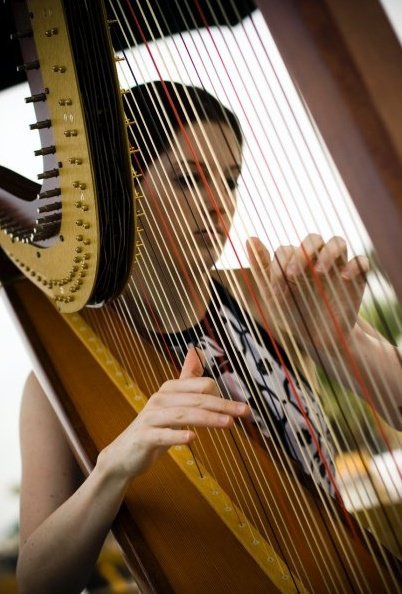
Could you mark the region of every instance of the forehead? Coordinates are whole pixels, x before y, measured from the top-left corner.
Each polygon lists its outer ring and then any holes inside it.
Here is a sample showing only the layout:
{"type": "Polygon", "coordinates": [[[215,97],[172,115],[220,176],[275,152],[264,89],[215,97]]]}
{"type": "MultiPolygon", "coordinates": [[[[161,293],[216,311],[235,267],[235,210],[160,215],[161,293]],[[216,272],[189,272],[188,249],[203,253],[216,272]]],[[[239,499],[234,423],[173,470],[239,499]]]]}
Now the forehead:
{"type": "Polygon", "coordinates": [[[195,160],[206,162],[212,167],[216,158],[220,167],[225,168],[229,168],[236,165],[241,166],[241,150],[234,132],[227,124],[214,122],[195,122],[190,125],[186,125],[183,130],[179,130],[177,134],[177,146],[179,150],[177,156],[179,160],[183,159],[188,161],[195,160]]]}

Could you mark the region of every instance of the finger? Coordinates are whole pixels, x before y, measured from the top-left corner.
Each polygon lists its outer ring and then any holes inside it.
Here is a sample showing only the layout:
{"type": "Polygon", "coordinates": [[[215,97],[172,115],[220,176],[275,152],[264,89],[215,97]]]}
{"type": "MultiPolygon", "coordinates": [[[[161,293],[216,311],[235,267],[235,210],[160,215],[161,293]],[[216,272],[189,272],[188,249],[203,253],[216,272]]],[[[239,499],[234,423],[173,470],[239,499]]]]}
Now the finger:
{"type": "Polygon", "coordinates": [[[370,270],[370,266],[368,258],[364,256],[356,256],[347,263],[342,270],[341,275],[345,280],[352,280],[358,283],[365,283],[367,274],[370,270]]]}
{"type": "Polygon", "coordinates": [[[334,266],[342,268],[347,261],[347,245],[345,240],[341,237],[334,236],[323,247],[320,252],[314,269],[321,274],[328,273],[334,266]]]}
{"type": "Polygon", "coordinates": [[[161,447],[165,447],[167,448],[175,445],[179,445],[191,443],[196,438],[196,434],[189,429],[173,429],[169,427],[154,427],[150,428],[148,427],[143,430],[141,436],[143,446],[161,447]]]}
{"type": "MultiPolygon", "coordinates": [[[[208,377],[191,377],[165,381],[159,389],[158,393],[169,393],[169,397],[175,393],[211,394],[215,396],[220,396],[220,390],[215,380],[208,377]]],[[[154,400],[156,395],[151,398],[154,400]]]]}
{"type": "Polygon", "coordinates": [[[301,243],[299,248],[295,250],[293,255],[286,268],[286,275],[290,278],[298,276],[316,261],[324,244],[323,238],[317,234],[309,234],[301,243]]]}
{"type": "Polygon", "coordinates": [[[280,246],[275,252],[273,261],[272,265],[271,278],[272,285],[277,289],[279,287],[285,287],[286,283],[285,277],[287,267],[293,256],[296,249],[295,246],[280,246]]]}
{"type": "Polygon", "coordinates": [[[257,281],[260,285],[265,286],[269,281],[270,276],[271,260],[269,252],[263,243],[257,237],[250,237],[246,242],[246,248],[251,270],[257,281]]]}
{"type": "Polygon", "coordinates": [[[205,363],[205,357],[201,350],[190,346],[185,359],[183,365],[180,375],[180,379],[200,377],[203,375],[205,363]]]}
{"type": "Polygon", "coordinates": [[[157,409],[153,409],[147,412],[143,416],[143,424],[154,427],[181,427],[184,425],[215,428],[232,426],[234,422],[234,416],[230,414],[225,414],[199,408],[183,406],[179,407],[174,407],[157,409]]]}
{"type": "Polygon", "coordinates": [[[159,393],[153,397],[154,401],[154,406],[149,408],[168,409],[166,408],[185,407],[198,408],[224,414],[229,414],[233,416],[245,416],[251,413],[251,409],[247,403],[227,399],[207,394],[183,393],[182,394],[174,393],[163,394],[159,393]]]}

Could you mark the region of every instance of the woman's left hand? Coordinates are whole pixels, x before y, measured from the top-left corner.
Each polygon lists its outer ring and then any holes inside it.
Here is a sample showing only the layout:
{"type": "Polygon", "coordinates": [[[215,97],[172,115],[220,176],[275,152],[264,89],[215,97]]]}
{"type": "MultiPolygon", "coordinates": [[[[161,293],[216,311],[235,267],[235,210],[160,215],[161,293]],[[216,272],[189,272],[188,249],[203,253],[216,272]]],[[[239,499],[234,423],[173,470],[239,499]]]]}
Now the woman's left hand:
{"type": "Polygon", "coordinates": [[[348,341],[355,326],[366,282],[366,275],[369,269],[368,259],[364,256],[358,256],[348,260],[346,241],[340,237],[333,237],[326,243],[319,234],[309,234],[299,246],[281,246],[276,250],[272,259],[269,252],[258,238],[250,238],[247,242],[247,250],[251,268],[258,285],[264,303],[264,314],[275,336],[282,332],[293,335],[296,340],[304,349],[313,354],[318,349],[324,349],[330,353],[342,348],[343,339],[348,341]]]}

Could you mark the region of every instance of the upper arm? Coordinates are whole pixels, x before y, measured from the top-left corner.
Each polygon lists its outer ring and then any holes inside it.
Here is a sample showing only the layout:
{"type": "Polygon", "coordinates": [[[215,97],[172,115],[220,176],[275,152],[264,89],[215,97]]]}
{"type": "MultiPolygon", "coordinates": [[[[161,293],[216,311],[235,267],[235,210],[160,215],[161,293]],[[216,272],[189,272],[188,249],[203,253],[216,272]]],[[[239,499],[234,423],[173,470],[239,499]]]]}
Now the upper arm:
{"type": "Polygon", "coordinates": [[[20,530],[22,544],[36,528],[75,491],[78,485],[80,472],[61,425],[34,374],[30,374],[25,385],[22,401],[20,420],[20,435],[22,466],[21,495],[20,502],[20,530]]]}

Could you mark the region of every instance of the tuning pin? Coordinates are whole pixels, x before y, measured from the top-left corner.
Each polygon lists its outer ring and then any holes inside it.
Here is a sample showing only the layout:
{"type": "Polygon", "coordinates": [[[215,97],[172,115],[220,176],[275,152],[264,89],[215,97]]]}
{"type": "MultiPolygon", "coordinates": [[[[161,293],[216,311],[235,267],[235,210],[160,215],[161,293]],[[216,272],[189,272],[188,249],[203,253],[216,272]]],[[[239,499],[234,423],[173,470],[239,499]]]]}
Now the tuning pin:
{"type": "Polygon", "coordinates": [[[33,233],[31,237],[31,242],[44,240],[49,239],[55,235],[59,232],[60,225],[58,224],[51,224],[53,225],[49,225],[44,229],[39,228],[35,227],[33,233]]]}
{"type": "Polygon", "coordinates": [[[40,214],[50,212],[61,209],[61,202],[55,202],[50,204],[42,206],[38,208],[37,209],[37,213],[40,214]]]}
{"type": "Polygon", "coordinates": [[[32,37],[33,33],[32,30],[28,29],[20,31],[10,34],[10,40],[16,40],[25,38],[32,37]]]}
{"type": "Polygon", "coordinates": [[[33,60],[35,61],[28,62],[17,66],[17,72],[27,71],[29,70],[38,69],[39,67],[39,61],[37,60],[33,60]]]}
{"type": "Polygon", "coordinates": [[[52,28],[45,31],[45,36],[47,37],[51,37],[58,34],[58,29],[56,28],[52,28]]]}
{"type": "Polygon", "coordinates": [[[21,241],[25,243],[29,241],[33,233],[33,228],[28,228],[30,229],[21,229],[15,232],[11,233],[11,237],[13,241],[21,241]]]}
{"type": "Polygon", "coordinates": [[[86,188],[86,183],[78,181],[74,181],[72,184],[73,187],[75,188],[79,188],[81,190],[85,190],[86,188]]]}
{"type": "Polygon", "coordinates": [[[62,193],[61,192],[60,188],[57,188],[50,190],[39,193],[38,197],[41,199],[43,199],[58,196],[62,193]]]}
{"type": "Polygon", "coordinates": [[[56,147],[53,145],[50,146],[42,148],[34,151],[34,155],[37,156],[42,156],[50,154],[54,154],[56,151],[56,147]]]}
{"type": "Polygon", "coordinates": [[[28,103],[35,103],[37,102],[44,101],[47,99],[47,95],[48,91],[45,91],[45,92],[33,95],[25,98],[25,102],[28,103]]]}
{"type": "Polygon", "coordinates": [[[37,227],[34,228],[40,227],[38,228],[40,229],[47,227],[50,224],[56,223],[60,223],[61,221],[61,217],[59,212],[58,214],[54,213],[56,214],[51,214],[46,216],[46,217],[36,219],[35,223],[37,227]]]}
{"type": "Polygon", "coordinates": [[[37,179],[39,180],[43,179],[47,179],[59,176],[59,169],[55,169],[57,168],[50,170],[44,172],[37,175],[37,179]]]}
{"type": "Polygon", "coordinates": [[[30,124],[29,127],[31,130],[38,129],[42,129],[51,127],[51,120],[48,119],[46,120],[39,121],[33,124],[30,124]]]}

